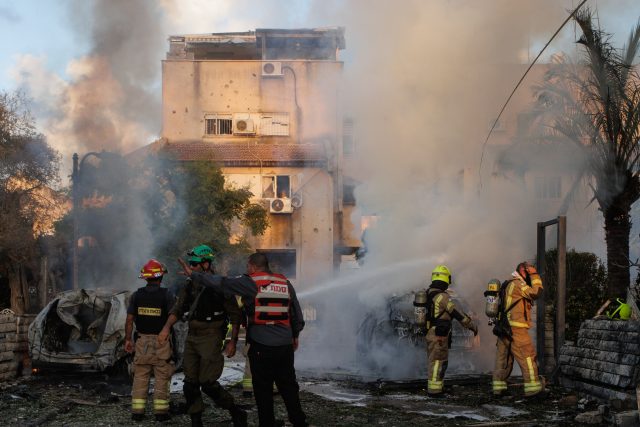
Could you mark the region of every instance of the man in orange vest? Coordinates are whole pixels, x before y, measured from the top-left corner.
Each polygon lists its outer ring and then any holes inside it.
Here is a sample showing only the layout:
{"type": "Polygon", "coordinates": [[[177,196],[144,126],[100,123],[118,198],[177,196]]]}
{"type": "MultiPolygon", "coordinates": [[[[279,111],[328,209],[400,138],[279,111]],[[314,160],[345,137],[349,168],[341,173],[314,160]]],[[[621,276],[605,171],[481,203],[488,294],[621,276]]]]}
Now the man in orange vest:
{"type": "Polygon", "coordinates": [[[258,410],[259,422],[260,427],[270,427],[275,425],[273,401],[273,383],[277,386],[287,408],[289,420],[295,427],[307,426],[306,416],[301,407],[299,396],[299,387],[296,379],[294,365],[294,353],[298,347],[298,335],[304,327],[303,315],[294,288],[284,275],[271,272],[266,255],[262,253],[254,253],[249,257],[247,266],[248,274],[232,278],[204,274],[192,271],[184,261],[179,260],[185,272],[196,283],[229,295],[240,295],[248,317],[247,339],[250,344],[249,353],[254,394],[258,410]]]}

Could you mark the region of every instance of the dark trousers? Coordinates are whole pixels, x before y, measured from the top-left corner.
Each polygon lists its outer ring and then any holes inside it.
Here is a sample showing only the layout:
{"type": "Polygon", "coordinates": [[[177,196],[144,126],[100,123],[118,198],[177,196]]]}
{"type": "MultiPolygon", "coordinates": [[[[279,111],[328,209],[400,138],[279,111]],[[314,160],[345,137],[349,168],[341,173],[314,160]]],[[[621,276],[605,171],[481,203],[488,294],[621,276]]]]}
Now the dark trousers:
{"type": "Polygon", "coordinates": [[[280,346],[266,346],[252,341],[249,351],[249,356],[252,376],[253,390],[258,410],[259,422],[259,427],[271,427],[275,425],[273,395],[273,383],[275,383],[284,401],[288,414],[289,421],[296,427],[307,426],[306,417],[302,409],[299,398],[299,387],[296,379],[294,365],[294,351],[292,345],[280,346]]]}

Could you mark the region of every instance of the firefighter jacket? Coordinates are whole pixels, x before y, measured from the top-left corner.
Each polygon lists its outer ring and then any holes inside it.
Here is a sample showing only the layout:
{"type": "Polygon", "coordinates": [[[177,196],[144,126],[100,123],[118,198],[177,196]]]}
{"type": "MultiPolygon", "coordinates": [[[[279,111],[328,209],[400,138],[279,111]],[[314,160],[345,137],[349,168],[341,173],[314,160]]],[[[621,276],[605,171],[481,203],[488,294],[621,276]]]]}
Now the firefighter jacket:
{"type": "Polygon", "coordinates": [[[157,335],[162,329],[168,317],[170,309],[174,302],[174,297],[167,289],[154,284],[139,288],[131,297],[127,313],[135,316],[136,333],[145,334],[157,335]]]}
{"type": "Polygon", "coordinates": [[[429,309],[428,329],[435,327],[435,336],[445,337],[450,334],[452,325],[452,320],[455,319],[462,323],[466,328],[471,322],[471,318],[464,313],[456,309],[455,305],[446,291],[448,287],[448,283],[438,280],[434,280],[431,284],[427,291],[428,311],[429,309]]]}
{"type": "Polygon", "coordinates": [[[239,295],[242,299],[249,323],[247,334],[249,342],[255,342],[267,346],[277,346],[290,345],[293,337],[297,339],[305,324],[301,308],[294,288],[289,281],[285,279],[290,301],[288,309],[288,325],[281,322],[274,322],[270,324],[254,324],[256,309],[256,299],[258,292],[258,286],[251,276],[245,275],[234,277],[226,277],[193,272],[191,276],[194,281],[200,285],[224,291],[229,296],[239,295]]]}
{"type": "Polygon", "coordinates": [[[176,302],[170,312],[170,314],[174,314],[180,320],[185,313],[189,313],[187,318],[191,326],[205,326],[209,323],[228,319],[230,323],[240,325],[242,318],[241,311],[234,297],[225,295],[221,291],[204,287],[199,285],[188,279],[184,286],[180,290],[176,302]]]}
{"type": "Polygon", "coordinates": [[[530,275],[531,285],[527,284],[526,280],[520,276],[517,272],[512,272],[513,277],[506,286],[505,293],[505,300],[504,305],[509,323],[512,327],[526,328],[530,328],[532,324],[531,311],[533,302],[541,293],[543,289],[542,282],[540,276],[535,273],[530,275]]]}

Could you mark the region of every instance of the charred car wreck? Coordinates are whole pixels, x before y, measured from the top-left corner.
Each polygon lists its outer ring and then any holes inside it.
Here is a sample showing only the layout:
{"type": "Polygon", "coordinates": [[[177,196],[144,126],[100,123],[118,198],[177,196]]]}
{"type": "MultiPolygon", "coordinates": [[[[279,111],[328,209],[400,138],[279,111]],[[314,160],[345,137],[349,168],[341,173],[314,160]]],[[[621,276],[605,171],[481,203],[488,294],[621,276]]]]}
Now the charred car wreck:
{"type": "MultiPolygon", "coordinates": [[[[416,318],[414,303],[417,292],[409,292],[401,295],[394,295],[388,298],[385,310],[377,310],[367,313],[358,329],[356,348],[360,365],[367,373],[378,376],[404,378],[426,375],[425,359],[426,355],[426,331],[416,318]]],[[[450,370],[462,373],[470,372],[474,370],[472,353],[480,347],[479,336],[461,326],[459,322],[453,322],[450,344],[451,351],[449,364],[450,370]]],[[[469,314],[468,304],[450,291],[448,291],[456,305],[469,314]]],[[[476,320],[477,316],[471,313],[472,318],[476,320]]]]}
{"type": "MultiPolygon", "coordinates": [[[[80,289],[61,293],[42,310],[30,326],[28,332],[29,351],[34,367],[54,369],[59,368],[81,371],[96,371],[115,370],[121,373],[130,373],[131,356],[124,351],[125,325],[129,300],[131,293],[127,291],[116,292],[104,290],[90,290],[80,289]]],[[[186,325],[179,321],[174,327],[174,336],[176,364],[180,365],[184,340],[177,337],[186,335],[186,325]]]]}

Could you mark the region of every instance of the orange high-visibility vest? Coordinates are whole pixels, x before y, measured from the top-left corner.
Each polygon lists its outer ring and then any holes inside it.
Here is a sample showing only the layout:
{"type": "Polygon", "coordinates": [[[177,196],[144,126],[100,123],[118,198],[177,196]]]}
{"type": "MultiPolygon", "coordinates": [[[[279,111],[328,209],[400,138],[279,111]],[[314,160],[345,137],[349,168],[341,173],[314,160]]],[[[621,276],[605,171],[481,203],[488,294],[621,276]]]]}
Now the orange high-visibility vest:
{"type": "Polygon", "coordinates": [[[250,275],[257,287],[258,291],[255,298],[255,310],[252,323],[256,325],[270,325],[281,324],[290,327],[289,311],[290,301],[290,296],[287,278],[283,275],[275,273],[255,272],[250,275]]]}

